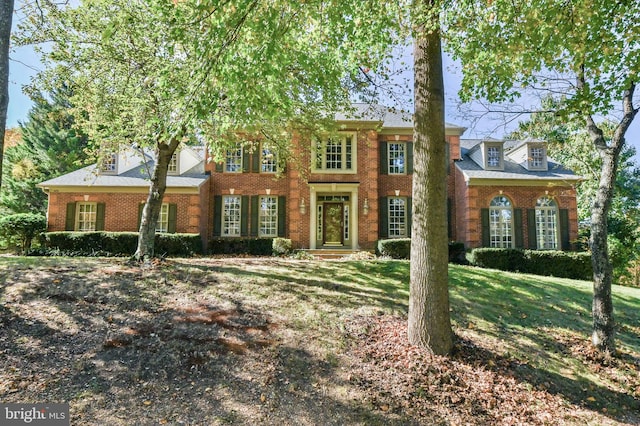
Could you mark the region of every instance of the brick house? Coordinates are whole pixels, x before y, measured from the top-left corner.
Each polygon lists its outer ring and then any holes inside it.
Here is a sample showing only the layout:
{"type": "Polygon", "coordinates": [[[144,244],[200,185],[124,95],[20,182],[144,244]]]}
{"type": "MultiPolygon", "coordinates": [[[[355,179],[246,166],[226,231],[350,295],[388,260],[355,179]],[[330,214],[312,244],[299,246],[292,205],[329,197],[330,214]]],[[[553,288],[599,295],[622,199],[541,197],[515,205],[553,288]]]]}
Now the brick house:
{"type": "MultiPolygon", "coordinates": [[[[227,151],[225,161],[219,164],[208,162],[203,147],[184,147],[173,158],[158,232],[200,233],[205,243],[212,239],[279,236],[291,239],[294,247],[314,249],[335,248],[372,250],[377,239],[409,237],[411,229],[412,147],[413,124],[410,117],[384,108],[356,105],[358,110],[353,115],[336,114],[339,131],[325,137],[312,140],[298,136],[292,140],[292,155],[284,170],[267,144],[256,141],[253,147],[241,146],[227,151]]],[[[517,247],[539,249],[568,249],[578,230],[575,186],[581,178],[547,157],[544,141],[465,140],[460,138],[465,128],[446,123],[445,128],[449,155],[448,194],[449,240],[464,242],[467,247],[517,247]]],[[[131,155],[117,154],[99,167],[89,167],[39,184],[49,195],[49,231],[102,229],[110,231],[136,231],[140,208],[148,193],[147,170],[131,155]]]]}

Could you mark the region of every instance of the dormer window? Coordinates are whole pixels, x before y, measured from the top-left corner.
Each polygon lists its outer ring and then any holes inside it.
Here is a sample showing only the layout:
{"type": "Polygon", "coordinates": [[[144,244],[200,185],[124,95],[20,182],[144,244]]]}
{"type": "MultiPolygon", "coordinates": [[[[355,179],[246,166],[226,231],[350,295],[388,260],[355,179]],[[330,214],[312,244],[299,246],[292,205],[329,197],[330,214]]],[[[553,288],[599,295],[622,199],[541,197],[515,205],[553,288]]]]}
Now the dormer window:
{"type": "Polygon", "coordinates": [[[485,168],[489,170],[503,170],[503,148],[502,143],[485,143],[485,168]]]}
{"type": "Polygon", "coordinates": [[[545,146],[539,145],[530,145],[528,154],[528,165],[530,170],[547,170],[546,151],[545,146]]]}
{"type": "Polygon", "coordinates": [[[117,155],[114,153],[110,153],[112,154],[107,154],[104,158],[102,162],[101,171],[104,173],[116,173],[117,169],[117,155]]]}
{"type": "Polygon", "coordinates": [[[174,152],[170,160],[168,167],[168,174],[170,174],[174,175],[179,174],[179,169],[178,162],[179,154],[176,150],[176,152],[174,152]]]}

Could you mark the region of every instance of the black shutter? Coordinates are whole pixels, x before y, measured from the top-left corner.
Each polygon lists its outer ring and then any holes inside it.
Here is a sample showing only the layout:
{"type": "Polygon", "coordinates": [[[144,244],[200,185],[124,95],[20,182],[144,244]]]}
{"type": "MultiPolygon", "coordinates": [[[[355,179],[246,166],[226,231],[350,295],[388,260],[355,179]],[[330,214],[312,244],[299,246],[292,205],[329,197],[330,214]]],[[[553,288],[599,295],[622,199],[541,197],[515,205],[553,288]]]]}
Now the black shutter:
{"type": "Polygon", "coordinates": [[[407,142],[406,145],[406,173],[409,174],[413,174],[413,142],[407,142]]]}
{"type": "Polygon", "coordinates": [[[388,174],[388,143],[386,142],[381,142],[380,145],[380,175],[384,175],[388,174]]]}
{"type": "Polygon", "coordinates": [[[560,209],[559,212],[560,226],[561,246],[562,250],[570,250],[569,229],[569,220],[568,209],[560,209]]]}
{"type": "Polygon", "coordinates": [[[96,208],[96,221],[95,225],[96,231],[104,231],[105,227],[105,203],[97,203],[96,208]]]}
{"type": "Polygon", "coordinates": [[[412,199],[413,198],[409,197],[406,200],[406,206],[407,226],[407,237],[411,237],[412,227],[412,199]]]}
{"type": "Polygon", "coordinates": [[[278,196],[278,226],[277,235],[280,237],[284,237],[286,234],[286,196],[278,196]]]}
{"type": "Polygon", "coordinates": [[[222,162],[215,163],[215,172],[220,173],[221,173],[225,170],[224,169],[225,162],[224,161],[222,162]]]}
{"type": "Polygon", "coordinates": [[[490,247],[490,232],[489,211],[488,207],[481,209],[481,241],[483,247],[490,247]]]}
{"type": "Polygon", "coordinates": [[[65,226],[65,231],[74,231],[75,229],[75,221],[76,203],[74,202],[72,203],[67,203],[66,211],[65,226]]]}
{"type": "Polygon", "coordinates": [[[251,200],[251,207],[250,218],[251,216],[250,225],[250,237],[257,237],[259,228],[259,208],[260,210],[259,201],[259,195],[250,196],[251,200]]]}
{"type": "Polygon", "coordinates": [[[379,202],[379,239],[388,238],[388,197],[380,197],[379,202]]]}
{"type": "Polygon", "coordinates": [[[176,233],[177,223],[177,205],[175,204],[169,204],[168,209],[168,222],[167,229],[168,233],[176,233]]]}
{"type": "Polygon", "coordinates": [[[523,233],[523,226],[522,209],[514,209],[514,230],[515,244],[515,248],[524,248],[523,233]]]}
{"type": "Polygon", "coordinates": [[[242,171],[243,173],[247,173],[251,171],[250,169],[251,167],[249,150],[245,148],[242,148],[242,171]]]}
{"type": "Polygon", "coordinates": [[[251,172],[260,173],[261,171],[261,149],[260,147],[252,154],[251,159],[251,172]]]}
{"type": "Polygon", "coordinates": [[[214,197],[214,207],[213,228],[213,236],[220,237],[222,228],[222,196],[218,195],[214,197]]]}
{"type": "Polygon", "coordinates": [[[240,236],[244,237],[248,236],[248,231],[249,209],[249,196],[241,196],[241,225],[240,236]]]}
{"type": "Polygon", "coordinates": [[[537,245],[536,219],[536,213],[535,209],[527,209],[527,218],[528,244],[528,248],[532,250],[536,250],[538,248],[537,245]]]}

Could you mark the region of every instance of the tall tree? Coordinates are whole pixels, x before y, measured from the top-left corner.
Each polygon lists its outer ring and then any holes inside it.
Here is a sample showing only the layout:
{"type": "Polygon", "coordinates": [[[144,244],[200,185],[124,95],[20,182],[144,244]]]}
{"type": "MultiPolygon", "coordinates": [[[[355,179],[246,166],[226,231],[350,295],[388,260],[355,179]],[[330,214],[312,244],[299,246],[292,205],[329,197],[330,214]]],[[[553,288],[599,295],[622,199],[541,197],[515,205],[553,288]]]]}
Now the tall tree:
{"type": "Polygon", "coordinates": [[[155,150],[155,162],[147,202],[144,209],[136,258],[152,257],[155,228],[166,186],[167,166],[178,145],[188,137],[196,136],[208,143],[216,158],[235,140],[230,135],[239,130],[249,134],[266,129],[291,129],[291,123],[303,119],[318,120],[328,112],[343,109],[349,104],[349,94],[344,85],[344,80],[357,75],[361,66],[376,69],[398,34],[396,6],[375,1],[341,2],[282,0],[234,0],[223,2],[208,0],[198,2],[157,0],[117,2],[86,0],[75,6],[43,3],[29,13],[30,19],[22,30],[21,43],[48,43],[43,55],[47,70],[39,76],[38,83],[44,87],[53,79],[65,78],[75,88],[73,102],[78,107],[77,122],[87,133],[101,155],[106,155],[126,144],[155,150]]]}
{"type": "Polygon", "coordinates": [[[0,10],[0,189],[2,186],[2,172],[4,153],[4,140],[6,124],[8,104],[9,100],[8,88],[9,76],[9,53],[13,11],[14,7],[14,0],[3,0],[0,10]]]}
{"type": "Polygon", "coordinates": [[[426,348],[435,354],[444,355],[449,353],[453,346],[449,307],[448,280],[448,249],[446,203],[447,190],[446,157],[446,147],[444,125],[444,90],[439,20],[440,6],[438,0],[416,0],[413,5],[414,72],[415,76],[414,93],[415,105],[414,128],[414,162],[412,203],[413,207],[413,219],[411,245],[410,290],[408,325],[408,335],[410,343],[426,348]]]}
{"type": "Polygon", "coordinates": [[[46,213],[47,203],[47,196],[36,184],[74,170],[87,163],[87,138],[75,129],[73,117],[69,112],[72,107],[69,101],[71,94],[67,88],[63,86],[46,96],[41,95],[33,96],[34,104],[29,111],[25,122],[20,124],[21,143],[6,149],[4,184],[0,191],[0,206],[12,213],[46,213]]]}
{"type": "Polygon", "coordinates": [[[591,210],[591,232],[590,243],[594,274],[592,314],[593,318],[592,344],[603,352],[615,352],[615,328],[611,290],[612,271],[607,242],[608,214],[614,194],[614,186],[627,131],[638,111],[635,92],[640,66],[640,46],[637,35],[640,31],[640,3],[634,1],[542,0],[527,2],[513,2],[509,0],[468,0],[457,3],[451,10],[446,24],[450,35],[448,46],[455,57],[461,60],[463,70],[462,99],[485,98],[491,101],[514,100],[525,90],[543,91],[559,97],[560,107],[556,112],[559,116],[579,118],[602,162],[599,183],[591,210]],[[616,128],[609,139],[595,118],[603,115],[616,120],[616,128]]]}

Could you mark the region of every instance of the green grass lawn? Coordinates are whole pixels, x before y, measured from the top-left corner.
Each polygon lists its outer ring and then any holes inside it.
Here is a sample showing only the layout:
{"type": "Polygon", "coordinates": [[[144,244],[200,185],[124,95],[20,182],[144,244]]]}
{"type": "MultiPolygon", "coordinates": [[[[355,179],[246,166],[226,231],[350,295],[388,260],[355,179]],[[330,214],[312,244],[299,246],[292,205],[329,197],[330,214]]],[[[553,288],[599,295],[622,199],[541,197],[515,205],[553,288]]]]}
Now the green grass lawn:
{"type": "MultiPolygon", "coordinates": [[[[279,325],[275,332],[280,348],[268,356],[281,356],[286,345],[288,357],[302,363],[297,366],[291,361],[290,368],[314,370],[310,364],[339,369],[341,355],[349,343],[345,338],[345,328],[352,318],[386,315],[406,316],[409,293],[409,265],[407,261],[383,260],[323,262],[271,259],[170,259],[149,270],[132,267],[120,259],[0,257],[0,312],[16,324],[15,318],[30,315],[32,305],[41,307],[25,323],[36,321],[50,328],[71,328],[88,333],[80,342],[104,339],[99,333],[113,335],[119,329],[135,329],[132,324],[148,323],[151,331],[147,335],[165,338],[164,357],[172,354],[170,332],[176,319],[203,306],[248,313],[279,325]],[[59,316],[47,318],[48,311],[59,316]],[[308,354],[295,359],[296,353],[308,354]]],[[[509,371],[520,381],[562,396],[567,403],[608,415],[615,421],[617,414],[638,408],[640,356],[640,289],[614,286],[613,293],[620,363],[600,357],[589,346],[591,322],[590,314],[592,291],[590,282],[520,274],[455,265],[449,267],[451,316],[454,330],[460,341],[473,341],[476,347],[491,354],[490,360],[506,360],[518,367],[509,371]]],[[[308,389],[309,395],[318,392],[317,382],[343,390],[345,383],[331,385],[323,375],[311,379],[298,371],[290,376],[306,377],[287,385],[284,394],[297,392],[298,401],[304,401],[298,389],[308,389]]],[[[9,394],[18,399],[37,400],[38,394],[9,394]]],[[[387,413],[380,413],[381,418],[370,418],[372,424],[385,424],[387,413]]],[[[105,351],[103,343],[96,355],[82,355],[82,364],[105,351]]],[[[95,398],[83,386],[78,394],[84,399],[95,398]]],[[[174,362],[188,352],[183,349],[175,350],[174,362]]],[[[258,394],[258,405],[266,399],[265,392],[258,394]]],[[[345,405],[344,412],[362,413],[345,405]]],[[[224,391],[233,393],[233,384],[227,384],[224,391]]],[[[158,390],[166,385],[157,378],[158,390]]],[[[0,338],[9,338],[5,328],[0,338]]],[[[21,341],[33,342],[27,334],[21,341]]],[[[231,327],[224,330],[227,334],[237,329],[231,327]]],[[[130,395],[119,404],[136,398],[130,395]]],[[[1,364],[5,371],[12,366],[1,364]]],[[[97,407],[104,401],[94,401],[97,407]]]]}

